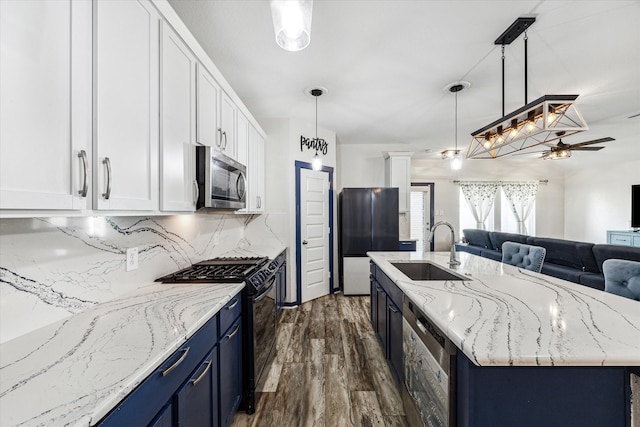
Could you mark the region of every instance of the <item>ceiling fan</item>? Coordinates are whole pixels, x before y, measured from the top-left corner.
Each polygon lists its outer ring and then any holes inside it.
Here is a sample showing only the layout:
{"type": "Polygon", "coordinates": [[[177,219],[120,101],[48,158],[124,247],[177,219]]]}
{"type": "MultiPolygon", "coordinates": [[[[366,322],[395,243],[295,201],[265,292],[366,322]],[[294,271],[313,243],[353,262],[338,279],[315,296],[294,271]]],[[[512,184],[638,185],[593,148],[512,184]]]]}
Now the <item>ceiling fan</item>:
{"type": "Polygon", "coordinates": [[[590,147],[590,145],[612,141],[614,140],[614,138],[608,137],[587,141],[575,144],[565,144],[561,139],[565,132],[558,132],[556,135],[560,138],[558,143],[556,145],[549,147],[549,150],[542,151],[541,159],[565,159],[571,157],[571,151],[597,151],[605,148],[601,146],[597,147],[590,147]]]}

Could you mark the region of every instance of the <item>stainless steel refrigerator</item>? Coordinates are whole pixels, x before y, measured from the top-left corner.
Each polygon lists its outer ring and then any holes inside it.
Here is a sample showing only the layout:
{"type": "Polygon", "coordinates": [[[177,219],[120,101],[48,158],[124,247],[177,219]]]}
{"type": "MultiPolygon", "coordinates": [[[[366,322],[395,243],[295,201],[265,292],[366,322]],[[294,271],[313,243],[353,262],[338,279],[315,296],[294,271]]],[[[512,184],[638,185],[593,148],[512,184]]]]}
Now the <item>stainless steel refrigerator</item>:
{"type": "Polygon", "coordinates": [[[338,197],[339,227],[339,279],[340,287],[345,295],[366,295],[370,294],[369,275],[369,261],[366,254],[369,251],[397,251],[399,243],[399,189],[395,188],[375,187],[377,188],[343,188],[338,197]]]}

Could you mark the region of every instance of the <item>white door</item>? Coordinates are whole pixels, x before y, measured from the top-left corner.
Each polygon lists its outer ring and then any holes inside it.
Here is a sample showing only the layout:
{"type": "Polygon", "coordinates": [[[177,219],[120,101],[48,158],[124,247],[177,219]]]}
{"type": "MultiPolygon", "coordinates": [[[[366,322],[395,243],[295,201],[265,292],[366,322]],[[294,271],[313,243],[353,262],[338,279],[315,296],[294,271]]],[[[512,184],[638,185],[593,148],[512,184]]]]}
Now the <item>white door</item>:
{"type": "Polygon", "coordinates": [[[90,209],[91,168],[91,6],[90,2],[58,1],[0,1],[0,208],[13,209],[90,209]]]}
{"type": "Polygon", "coordinates": [[[188,48],[175,32],[165,23],[162,28],[161,69],[161,97],[160,174],[160,209],[164,211],[195,211],[197,187],[194,170],[195,158],[195,97],[196,60],[188,48]]]}
{"type": "Polygon", "coordinates": [[[98,209],[123,210],[154,210],[158,208],[159,84],[159,15],[151,3],[143,0],[100,1],[93,3],[95,16],[94,89],[95,97],[94,124],[95,163],[97,179],[94,195],[98,209]]]}
{"type": "Polygon", "coordinates": [[[329,179],[328,172],[300,169],[300,196],[301,252],[301,303],[329,294],[329,222],[328,201],[329,179]]]}

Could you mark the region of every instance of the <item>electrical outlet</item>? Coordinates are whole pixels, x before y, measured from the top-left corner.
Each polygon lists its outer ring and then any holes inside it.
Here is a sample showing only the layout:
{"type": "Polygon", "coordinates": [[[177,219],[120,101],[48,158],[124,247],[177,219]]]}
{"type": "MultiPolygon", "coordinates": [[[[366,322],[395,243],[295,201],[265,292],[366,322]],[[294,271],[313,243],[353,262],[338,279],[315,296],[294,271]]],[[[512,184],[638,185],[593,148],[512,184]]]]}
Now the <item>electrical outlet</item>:
{"type": "Polygon", "coordinates": [[[134,270],[138,268],[138,249],[139,248],[136,247],[132,248],[128,248],[126,252],[126,271],[130,271],[134,270]]]}

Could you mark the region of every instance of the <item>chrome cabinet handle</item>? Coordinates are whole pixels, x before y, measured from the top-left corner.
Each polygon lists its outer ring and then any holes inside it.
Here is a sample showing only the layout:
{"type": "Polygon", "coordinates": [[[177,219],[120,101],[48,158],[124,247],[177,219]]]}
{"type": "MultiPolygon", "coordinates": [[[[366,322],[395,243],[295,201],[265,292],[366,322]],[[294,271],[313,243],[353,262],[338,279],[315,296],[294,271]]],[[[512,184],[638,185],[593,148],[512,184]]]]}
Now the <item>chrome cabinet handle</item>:
{"type": "Polygon", "coordinates": [[[226,336],[226,338],[230,340],[234,335],[236,335],[239,330],[240,324],[237,324],[233,331],[233,332],[226,336]]]}
{"type": "Polygon", "coordinates": [[[227,146],[227,136],[226,131],[223,131],[222,134],[224,137],[224,146],[221,148],[224,150],[226,150],[227,146]]]}
{"type": "Polygon", "coordinates": [[[195,199],[193,203],[196,204],[199,198],[199,188],[198,184],[196,180],[195,181],[194,179],[193,184],[195,188],[195,199]]]}
{"type": "Polygon", "coordinates": [[[218,128],[219,138],[218,142],[217,140],[215,145],[221,148],[222,148],[222,140],[223,132],[221,128],[218,128]]]}
{"type": "Polygon", "coordinates": [[[180,358],[173,364],[168,368],[161,373],[162,377],[167,375],[183,362],[189,352],[190,348],[191,347],[187,347],[182,350],[182,354],[180,358]]]}
{"type": "Polygon", "coordinates": [[[205,362],[205,363],[207,366],[205,370],[197,377],[199,378],[193,379],[191,380],[192,386],[196,386],[205,376],[209,370],[211,366],[212,362],[210,361],[205,362]]]}
{"type": "Polygon", "coordinates": [[[107,175],[106,179],[107,183],[107,187],[105,193],[102,193],[102,195],[106,201],[110,198],[111,188],[111,179],[112,173],[111,169],[110,160],[108,157],[105,157],[102,162],[106,167],[107,171],[107,175]]]}
{"type": "Polygon", "coordinates": [[[398,310],[393,307],[392,304],[388,304],[388,307],[392,312],[397,313],[398,313],[398,310]]]}
{"type": "Polygon", "coordinates": [[[376,285],[376,291],[380,292],[384,291],[383,290],[380,286],[376,285]]]}
{"type": "Polygon", "coordinates": [[[87,155],[85,150],[80,150],[79,154],[78,152],[78,157],[82,159],[83,165],[83,170],[84,174],[83,181],[83,185],[81,190],[79,190],[79,194],[82,198],[87,196],[88,188],[88,164],[87,155]]]}
{"type": "Polygon", "coordinates": [[[256,196],[257,200],[257,208],[261,208],[261,198],[260,196],[256,196]]]}
{"type": "Polygon", "coordinates": [[[227,310],[231,310],[232,309],[237,305],[239,301],[238,298],[236,298],[233,304],[230,305],[226,307],[227,310]]]}

